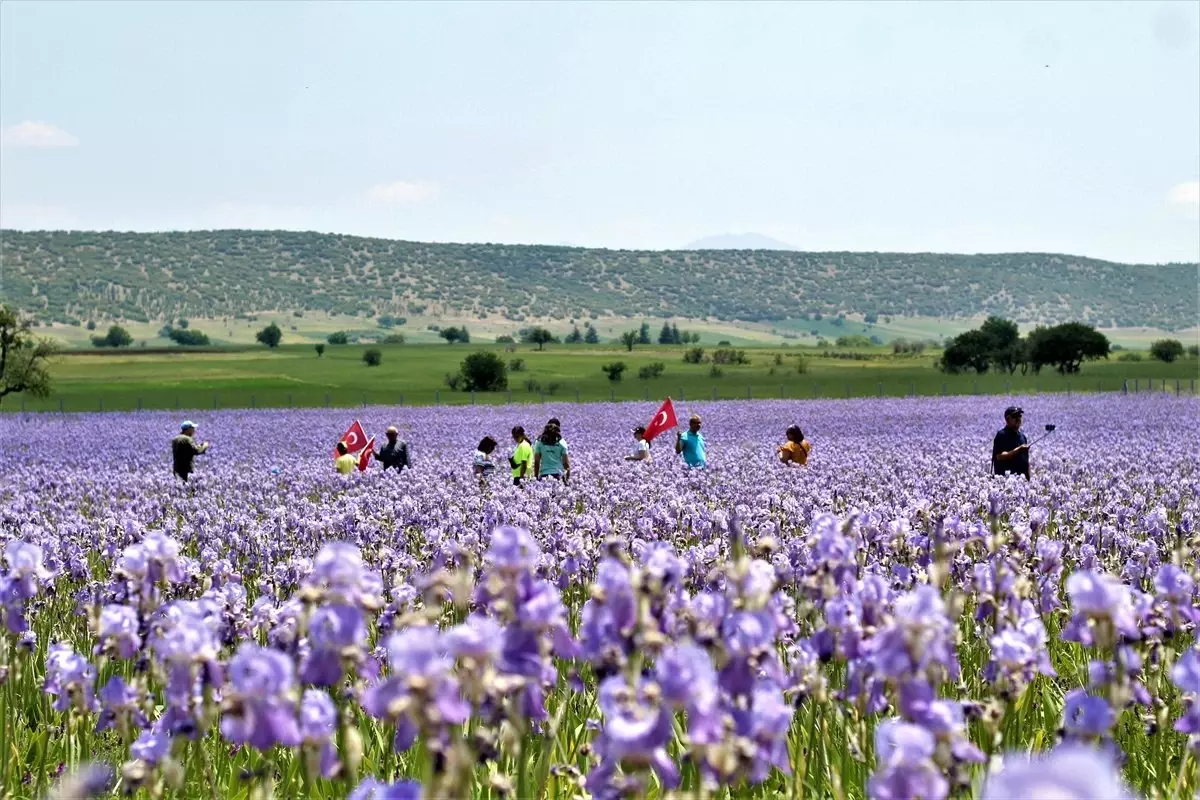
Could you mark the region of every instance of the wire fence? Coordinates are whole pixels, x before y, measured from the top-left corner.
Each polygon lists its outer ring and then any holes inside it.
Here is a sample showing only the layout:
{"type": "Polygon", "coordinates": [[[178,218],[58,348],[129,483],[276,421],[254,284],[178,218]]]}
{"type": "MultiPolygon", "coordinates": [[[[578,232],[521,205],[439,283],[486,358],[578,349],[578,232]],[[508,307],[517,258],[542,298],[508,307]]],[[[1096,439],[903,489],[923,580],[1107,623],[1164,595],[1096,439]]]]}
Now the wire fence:
{"type": "Polygon", "coordinates": [[[743,387],[729,382],[708,386],[672,386],[670,381],[646,382],[639,386],[617,383],[604,387],[562,387],[476,392],[445,389],[337,391],[232,390],[199,393],[195,391],[163,391],[61,396],[38,400],[18,396],[3,404],[2,411],[76,413],[109,411],[298,408],[338,408],[373,405],[390,406],[444,406],[518,404],[554,402],[597,402],[650,401],[670,395],[678,401],[767,400],[804,400],[875,397],[880,398],[1015,394],[1062,394],[1099,393],[1196,395],[1196,379],[1063,379],[1024,381],[958,378],[953,380],[933,381],[814,380],[803,384],[747,384],[743,387]]]}

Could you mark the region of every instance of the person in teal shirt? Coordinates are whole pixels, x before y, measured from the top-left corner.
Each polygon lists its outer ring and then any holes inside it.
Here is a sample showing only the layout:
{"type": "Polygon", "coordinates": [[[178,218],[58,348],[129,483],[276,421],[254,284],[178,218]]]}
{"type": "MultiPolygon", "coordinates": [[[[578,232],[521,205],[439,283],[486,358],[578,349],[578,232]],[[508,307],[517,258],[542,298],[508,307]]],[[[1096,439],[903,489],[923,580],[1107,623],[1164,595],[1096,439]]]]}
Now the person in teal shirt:
{"type": "Polygon", "coordinates": [[[706,467],[706,457],[705,440],[700,431],[701,425],[701,417],[694,413],[689,420],[689,430],[685,433],[677,433],[675,452],[681,455],[686,465],[690,467],[706,467]]]}
{"type": "Polygon", "coordinates": [[[561,436],[558,426],[548,423],[533,449],[533,464],[534,472],[538,480],[548,476],[561,481],[569,480],[570,470],[570,463],[566,448],[561,440],[561,436]]]}

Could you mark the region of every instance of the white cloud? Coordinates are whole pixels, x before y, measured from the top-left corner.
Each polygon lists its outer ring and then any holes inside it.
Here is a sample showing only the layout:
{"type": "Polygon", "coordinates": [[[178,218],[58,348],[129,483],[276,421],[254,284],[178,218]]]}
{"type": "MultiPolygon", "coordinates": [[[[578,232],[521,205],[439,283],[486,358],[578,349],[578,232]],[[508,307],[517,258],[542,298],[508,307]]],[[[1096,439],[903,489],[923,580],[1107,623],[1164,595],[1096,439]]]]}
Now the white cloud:
{"type": "Polygon", "coordinates": [[[366,191],[366,198],[370,203],[387,204],[413,204],[429,200],[437,196],[439,188],[435,183],[424,181],[397,181],[389,183],[376,185],[366,191]]]}
{"type": "Polygon", "coordinates": [[[54,148],[73,147],[79,144],[78,138],[52,123],[36,121],[24,121],[0,129],[0,145],[13,148],[54,148]]]}
{"type": "Polygon", "coordinates": [[[1167,200],[1169,204],[1179,206],[1195,208],[1200,206],[1200,181],[1192,181],[1178,184],[1169,191],[1167,200]]]}

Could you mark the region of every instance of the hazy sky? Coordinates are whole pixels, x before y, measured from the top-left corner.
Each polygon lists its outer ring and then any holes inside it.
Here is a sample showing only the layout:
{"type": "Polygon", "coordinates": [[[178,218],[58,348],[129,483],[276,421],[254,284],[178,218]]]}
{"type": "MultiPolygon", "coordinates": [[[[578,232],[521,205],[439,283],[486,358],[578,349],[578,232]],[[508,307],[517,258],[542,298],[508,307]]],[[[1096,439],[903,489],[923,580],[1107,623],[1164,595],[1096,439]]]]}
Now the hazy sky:
{"type": "Polygon", "coordinates": [[[347,3],[3,2],[0,8],[0,226],[148,230],[230,227],[305,229],[422,240],[568,243],[592,246],[670,248],[710,234],[758,232],[809,250],[1062,251],[1128,261],[1200,260],[1200,2],[795,3],[347,3]]]}

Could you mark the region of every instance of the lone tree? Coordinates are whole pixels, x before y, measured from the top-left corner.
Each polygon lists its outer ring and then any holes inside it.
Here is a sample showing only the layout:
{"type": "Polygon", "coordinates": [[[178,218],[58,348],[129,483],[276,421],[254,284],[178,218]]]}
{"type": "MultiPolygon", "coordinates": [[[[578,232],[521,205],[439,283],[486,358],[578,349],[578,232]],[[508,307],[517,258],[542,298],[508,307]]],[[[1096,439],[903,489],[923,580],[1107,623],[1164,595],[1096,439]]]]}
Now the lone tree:
{"type": "Polygon", "coordinates": [[[1076,321],[1050,327],[1038,327],[1028,335],[1030,362],[1035,372],[1048,365],[1053,366],[1062,374],[1078,373],[1083,361],[1108,357],[1110,350],[1108,338],[1091,326],[1076,321]]]}
{"type": "Polygon", "coordinates": [[[363,361],[367,366],[372,367],[379,366],[382,361],[382,351],[376,348],[371,348],[364,351],[362,358],[363,361]]]}
{"type": "Polygon", "coordinates": [[[59,351],[57,346],[49,340],[35,338],[30,331],[31,327],[30,320],[20,318],[16,311],[6,306],[0,306],[0,402],[6,395],[21,392],[36,398],[42,398],[50,395],[51,381],[47,366],[48,359],[59,351]]]}
{"type": "Polygon", "coordinates": [[[500,356],[492,352],[477,352],[469,355],[461,362],[460,369],[461,381],[456,384],[467,391],[500,391],[507,388],[507,366],[500,356]]]}
{"type": "Polygon", "coordinates": [[[324,353],[326,348],[324,343],[317,343],[315,346],[315,350],[319,359],[322,357],[324,353]]]}
{"type": "Polygon", "coordinates": [[[349,338],[347,333],[343,331],[338,331],[327,335],[327,342],[332,345],[345,345],[349,343],[349,338]]]}
{"type": "Polygon", "coordinates": [[[556,337],[547,329],[543,327],[537,326],[528,329],[522,333],[522,342],[530,344],[536,344],[539,351],[543,350],[544,344],[558,341],[556,337]]]}
{"type": "Polygon", "coordinates": [[[466,327],[459,328],[451,326],[451,327],[442,328],[437,334],[450,344],[459,343],[470,343],[470,337],[466,327]]]}
{"type": "Polygon", "coordinates": [[[272,323],[260,331],[256,335],[256,340],[272,349],[277,347],[280,343],[282,338],[282,332],[276,323],[272,323]]]}
{"type": "Polygon", "coordinates": [[[118,348],[131,346],[133,338],[125,328],[114,324],[108,330],[104,336],[92,336],[91,339],[93,346],[101,348],[106,347],[118,348]]]}
{"type": "Polygon", "coordinates": [[[1184,347],[1180,341],[1172,339],[1163,339],[1154,342],[1150,348],[1150,353],[1153,358],[1169,364],[1184,354],[1184,347]]]}
{"type": "Polygon", "coordinates": [[[622,334],[620,338],[621,343],[626,347],[628,351],[632,352],[634,346],[639,340],[639,333],[635,329],[622,334]]]}

